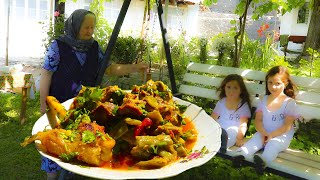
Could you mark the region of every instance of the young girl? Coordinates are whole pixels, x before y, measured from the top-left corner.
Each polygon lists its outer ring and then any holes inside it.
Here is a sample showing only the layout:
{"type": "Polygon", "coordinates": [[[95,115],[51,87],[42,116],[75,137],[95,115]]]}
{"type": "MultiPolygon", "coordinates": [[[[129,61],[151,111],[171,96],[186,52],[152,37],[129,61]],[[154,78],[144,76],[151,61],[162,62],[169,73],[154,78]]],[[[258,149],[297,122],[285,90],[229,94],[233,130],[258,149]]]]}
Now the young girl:
{"type": "Polygon", "coordinates": [[[250,140],[237,150],[237,153],[242,154],[236,158],[238,159],[242,159],[246,156],[251,155],[263,148],[264,148],[262,155],[254,155],[254,160],[257,170],[261,173],[268,163],[272,162],[277,157],[278,153],[286,149],[289,145],[294,133],[293,124],[294,120],[299,117],[296,110],[295,93],[296,87],[292,81],[286,68],[281,66],[275,66],[268,71],[265,79],[266,81],[266,94],[258,105],[256,110],[255,125],[257,131],[250,140]]]}
{"type": "Polygon", "coordinates": [[[211,116],[219,123],[222,128],[223,134],[222,132],[221,140],[222,142],[220,152],[225,153],[226,149],[236,144],[238,146],[243,145],[243,140],[247,127],[248,118],[252,117],[251,116],[251,108],[249,94],[241,76],[236,74],[230,74],[223,80],[218,90],[220,92],[219,97],[220,99],[216,105],[211,116]]]}

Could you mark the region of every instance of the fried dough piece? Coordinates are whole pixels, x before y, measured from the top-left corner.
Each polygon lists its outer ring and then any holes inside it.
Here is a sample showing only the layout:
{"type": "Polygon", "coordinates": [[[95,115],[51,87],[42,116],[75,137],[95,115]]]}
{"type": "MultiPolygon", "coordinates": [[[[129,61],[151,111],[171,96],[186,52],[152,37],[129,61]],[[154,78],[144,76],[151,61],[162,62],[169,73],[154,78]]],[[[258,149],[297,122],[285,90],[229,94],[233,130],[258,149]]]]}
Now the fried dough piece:
{"type": "Polygon", "coordinates": [[[64,107],[55,97],[51,96],[47,96],[46,99],[47,106],[49,110],[48,111],[46,114],[47,114],[48,120],[52,128],[55,128],[60,127],[60,120],[62,120],[66,117],[67,111],[64,107]]]}
{"type": "Polygon", "coordinates": [[[102,165],[102,163],[111,160],[112,156],[112,149],[115,144],[115,140],[111,138],[111,137],[104,133],[104,126],[99,126],[94,122],[92,123],[81,123],[77,131],[73,130],[58,129],[54,129],[43,132],[39,132],[35,135],[21,143],[23,147],[31,143],[36,140],[40,140],[42,142],[39,145],[40,150],[59,156],[60,158],[72,155],[81,161],[91,165],[98,166],[102,165]]]}

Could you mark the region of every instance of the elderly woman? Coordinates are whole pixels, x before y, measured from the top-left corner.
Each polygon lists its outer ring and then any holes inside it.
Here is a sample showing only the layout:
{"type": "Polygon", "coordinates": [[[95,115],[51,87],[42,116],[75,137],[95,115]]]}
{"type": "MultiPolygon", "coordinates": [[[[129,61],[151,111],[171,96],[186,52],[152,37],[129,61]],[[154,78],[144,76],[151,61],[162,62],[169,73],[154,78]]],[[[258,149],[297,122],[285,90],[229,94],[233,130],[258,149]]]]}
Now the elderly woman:
{"type": "MultiPolygon", "coordinates": [[[[56,97],[61,103],[76,96],[81,89],[81,85],[90,86],[94,86],[98,71],[98,70],[103,59],[103,54],[97,42],[93,39],[92,35],[93,35],[96,23],[96,18],[94,13],[83,9],[79,9],[74,11],[66,21],[65,20],[64,34],[52,42],[51,46],[49,47],[44,59],[44,65],[41,73],[40,88],[40,102],[41,106],[40,109],[42,114],[46,113],[47,106],[46,103],[46,98],[48,95],[56,97]]],[[[43,157],[42,160],[42,164],[41,168],[46,171],[49,179],[55,179],[57,176],[57,171],[61,169],[57,164],[50,160],[43,157]]]]}

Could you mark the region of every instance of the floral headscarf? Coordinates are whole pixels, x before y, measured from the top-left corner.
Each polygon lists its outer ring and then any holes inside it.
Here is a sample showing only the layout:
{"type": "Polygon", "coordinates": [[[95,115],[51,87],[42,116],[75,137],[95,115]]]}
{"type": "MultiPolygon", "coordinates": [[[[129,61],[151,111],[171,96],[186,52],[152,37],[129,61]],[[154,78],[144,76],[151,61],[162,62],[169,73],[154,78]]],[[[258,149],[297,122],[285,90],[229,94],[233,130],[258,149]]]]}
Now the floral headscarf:
{"type": "Polygon", "coordinates": [[[81,40],[77,39],[81,26],[82,22],[83,22],[84,18],[87,14],[91,14],[95,16],[91,11],[88,11],[84,9],[76,9],[65,22],[64,33],[64,35],[62,35],[57,39],[59,40],[66,43],[72,47],[74,49],[81,52],[87,52],[91,47],[94,41],[93,37],[89,40],[81,40]]]}

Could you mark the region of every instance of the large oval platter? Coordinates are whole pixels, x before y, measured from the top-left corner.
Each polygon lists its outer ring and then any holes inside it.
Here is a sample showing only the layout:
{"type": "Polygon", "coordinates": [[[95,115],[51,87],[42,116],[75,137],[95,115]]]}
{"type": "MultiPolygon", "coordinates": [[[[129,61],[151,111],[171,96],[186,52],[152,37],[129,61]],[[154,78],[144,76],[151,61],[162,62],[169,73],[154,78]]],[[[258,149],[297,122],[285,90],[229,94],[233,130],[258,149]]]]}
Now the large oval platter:
{"type": "MultiPolygon", "coordinates": [[[[190,117],[196,128],[198,132],[198,138],[196,143],[192,151],[197,155],[187,157],[179,160],[166,166],[159,169],[145,170],[120,170],[86,166],[86,167],[75,164],[63,162],[60,159],[43,152],[38,149],[39,153],[43,156],[48,158],[52,160],[62,167],[62,168],[80,175],[94,178],[103,179],[158,179],[170,177],[177,175],[189,169],[203,165],[215,156],[220,147],[221,139],[220,141],[221,132],[221,128],[218,123],[211,118],[203,109],[195,105],[177,98],[173,98],[179,104],[187,105],[188,107],[184,114],[190,117]],[[207,153],[199,153],[204,147],[207,149],[207,153]]],[[[37,121],[34,126],[32,130],[32,134],[35,134],[40,131],[43,131],[45,128],[50,129],[50,126],[46,115],[42,115],[37,121]]],[[[68,109],[73,101],[73,98],[63,103],[64,107],[68,109]]],[[[40,143],[40,141],[36,141],[36,143],[40,143]]]]}

